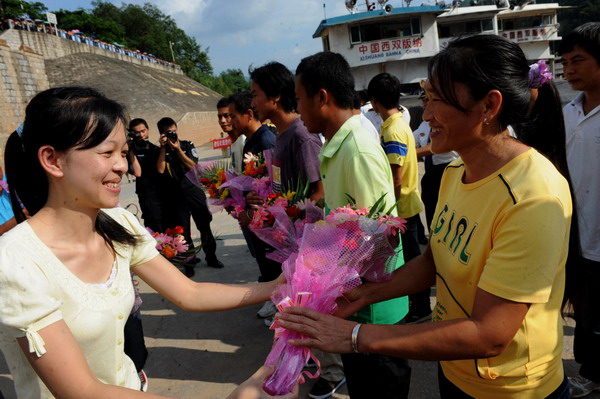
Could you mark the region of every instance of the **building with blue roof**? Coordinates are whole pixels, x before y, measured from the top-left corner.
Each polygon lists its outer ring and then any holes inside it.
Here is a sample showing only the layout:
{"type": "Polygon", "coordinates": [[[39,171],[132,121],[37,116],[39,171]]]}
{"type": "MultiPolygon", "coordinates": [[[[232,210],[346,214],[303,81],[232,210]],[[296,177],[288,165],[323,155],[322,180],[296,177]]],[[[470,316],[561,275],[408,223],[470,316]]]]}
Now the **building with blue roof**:
{"type": "Polygon", "coordinates": [[[381,4],[377,8],[373,2],[365,1],[366,9],[360,11],[355,0],[346,0],[349,14],[321,20],[312,38],[321,38],[324,50],[330,50],[344,55],[353,70],[357,90],[365,88],[372,77],[382,72],[388,72],[398,77],[403,84],[405,92],[417,92],[420,81],[427,77],[427,61],[449,42],[454,37],[466,34],[477,34],[488,33],[500,35],[518,43],[532,63],[543,58],[553,68],[554,57],[550,50],[550,42],[560,40],[556,12],[561,8],[557,3],[541,4],[531,4],[526,0],[517,3],[512,0],[469,0],[468,4],[455,0],[450,6],[441,1],[434,5],[393,7],[385,0],[377,1],[381,4]]]}

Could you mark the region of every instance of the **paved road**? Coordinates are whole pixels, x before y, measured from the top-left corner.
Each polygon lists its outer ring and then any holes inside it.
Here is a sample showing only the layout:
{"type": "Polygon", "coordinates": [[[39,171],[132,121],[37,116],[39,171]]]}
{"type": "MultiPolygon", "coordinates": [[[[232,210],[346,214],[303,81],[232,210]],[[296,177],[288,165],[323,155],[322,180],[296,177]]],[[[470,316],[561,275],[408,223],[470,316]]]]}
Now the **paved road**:
{"type": "MultiPolygon", "coordinates": [[[[182,311],[165,300],[142,282],[140,286],[143,300],[142,312],[146,341],[150,355],[145,369],[150,379],[150,391],[156,394],[182,398],[223,398],[260,366],[268,354],[273,335],[255,315],[260,305],[227,312],[196,314],[182,311]]],[[[204,262],[199,265],[194,280],[235,283],[256,281],[258,270],[255,261],[251,258],[238,226],[232,218],[222,213],[214,215],[213,231],[222,239],[218,243],[218,254],[226,266],[222,269],[208,268],[204,262]]],[[[434,362],[412,362],[413,374],[409,398],[414,399],[426,399],[437,398],[436,367],[434,362]]],[[[565,349],[563,357],[568,375],[573,375],[577,369],[572,357],[572,320],[567,318],[565,328],[565,349]]],[[[9,371],[2,356],[0,356],[0,389],[7,399],[16,398],[9,371]]],[[[123,184],[122,205],[133,204],[130,208],[135,214],[136,204],[133,184],[123,184]]],[[[207,159],[220,156],[220,152],[202,146],[200,150],[201,157],[207,159]]],[[[313,382],[309,381],[301,387],[300,397],[305,399],[313,382]]],[[[336,399],[349,398],[343,388],[340,393],[335,395],[336,399]]],[[[591,399],[600,399],[600,393],[587,397],[591,399]]]]}

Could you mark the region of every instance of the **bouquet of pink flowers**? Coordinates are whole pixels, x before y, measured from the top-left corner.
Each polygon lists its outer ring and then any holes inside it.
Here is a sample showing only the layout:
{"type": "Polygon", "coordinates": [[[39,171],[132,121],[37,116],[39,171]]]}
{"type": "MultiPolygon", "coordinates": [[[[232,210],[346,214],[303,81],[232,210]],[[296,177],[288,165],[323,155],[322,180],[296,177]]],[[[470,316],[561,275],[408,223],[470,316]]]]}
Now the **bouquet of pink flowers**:
{"type": "Polygon", "coordinates": [[[199,187],[207,189],[208,197],[208,203],[213,213],[217,212],[225,208],[233,206],[243,199],[243,193],[237,193],[222,187],[227,182],[238,176],[233,169],[229,160],[218,160],[214,161],[199,162],[186,173],[186,177],[193,183],[199,187]]]}
{"type": "MultiPolygon", "coordinates": [[[[358,209],[348,206],[336,209],[321,221],[304,225],[297,250],[281,265],[287,281],[270,296],[280,311],[289,306],[304,306],[324,313],[333,314],[337,308],[336,301],[344,292],[361,284],[363,279],[378,282],[385,281],[390,278],[395,267],[396,251],[399,241],[399,233],[405,231],[405,221],[400,218],[381,213],[383,196],[371,209],[358,209]]],[[[281,395],[289,393],[298,381],[303,382],[302,370],[311,355],[310,349],[287,345],[289,339],[301,338],[300,334],[281,328],[275,320],[271,328],[275,330],[275,342],[265,364],[274,367],[276,371],[263,383],[263,389],[271,395],[281,395]]],[[[318,374],[307,376],[317,378],[318,374]]]]}
{"type": "Polygon", "coordinates": [[[175,264],[183,265],[198,252],[201,247],[200,246],[190,249],[183,235],[184,230],[180,225],[175,227],[166,229],[165,233],[154,232],[149,228],[146,229],[156,241],[156,248],[162,256],[163,256],[171,262],[175,264]]]}
{"type": "Polygon", "coordinates": [[[209,195],[208,203],[214,213],[226,208],[234,217],[246,207],[245,192],[256,191],[258,195],[265,198],[272,192],[271,185],[272,150],[265,150],[258,154],[247,153],[244,158],[245,168],[240,176],[231,167],[230,162],[225,160],[200,162],[187,172],[186,175],[190,181],[200,187],[205,187],[209,195]]]}
{"type": "Polygon", "coordinates": [[[254,211],[253,218],[249,226],[250,230],[260,239],[276,250],[267,254],[267,257],[276,261],[282,263],[298,250],[298,246],[303,233],[304,227],[307,223],[313,223],[323,219],[323,209],[317,206],[315,202],[308,199],[299,200],[295,192],[289,191],[285,194],[268,194],[265,204],[254,211]]]}

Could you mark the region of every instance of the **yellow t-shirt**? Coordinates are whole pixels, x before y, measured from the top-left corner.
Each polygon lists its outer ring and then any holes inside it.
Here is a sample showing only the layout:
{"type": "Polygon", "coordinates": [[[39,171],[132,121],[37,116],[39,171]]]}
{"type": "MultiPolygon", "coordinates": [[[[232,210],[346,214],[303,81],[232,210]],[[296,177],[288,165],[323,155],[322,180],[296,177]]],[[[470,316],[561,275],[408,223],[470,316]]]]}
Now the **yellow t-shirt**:
{"type": "Polygon", "coordinates": [[[571,199],[567,182],[549,161],[535,150],[531,149],[517,157],[493,174],[472,184],[462,184],[464,166],[460,158],[449,165],[442,179],[439,199],[431,228],[432,236],[430,240],[437,271],[437,303],[433,313],[433,321],[468,318],[472,311],[474,299],[478,288],[497,296],[516,302],[531,304],[522,325],[504,352],[496,357],[441,362],[445,376],[458,387],[469,395],[477,398],[520,399],[545,397],[558,387],[564,377],[561,355],[563,346],[562,321],[560,311],[565,281],[565,264],[568,252],[569,230],[572,213],[571,199]]]}
{"type": "Polygon", "coordinates": [[[402,167],[402,183],[400,199],[398,206],[399,217],[408,218],[417,214],[423,210],[423,206],[418,189],[418,166],[416,154],[416,147],[413,134],[409,126],[403,119],[402,113],[399,112],[389,117],[382,125],[380,135],[382,145],[390,164],[398,165],[402,167]]]}

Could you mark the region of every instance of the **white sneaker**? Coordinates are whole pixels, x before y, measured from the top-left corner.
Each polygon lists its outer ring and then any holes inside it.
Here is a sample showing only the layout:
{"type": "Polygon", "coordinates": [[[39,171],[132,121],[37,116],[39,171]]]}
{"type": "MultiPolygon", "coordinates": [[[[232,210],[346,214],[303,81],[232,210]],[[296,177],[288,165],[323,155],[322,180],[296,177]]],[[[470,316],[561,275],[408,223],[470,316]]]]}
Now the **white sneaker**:
{"type": "Polygon", "coordinates": [[[577,398],[587,396],[595,390],[600,392],[600,384],[590,380],[580,375],[574,376],[576,377],[569,378],[570,392],[570,396],[573,398],[577,398]]]}
{"type": "Polygon", "coordinates": [[[275,305],[272,301],[266,301],[259,311],[257,312],[257,316],[261,318],[266,318],[275,315],[276,312],[277,314],[277,309],[275,305]]]}

